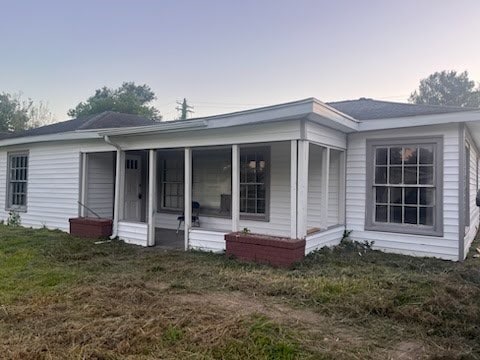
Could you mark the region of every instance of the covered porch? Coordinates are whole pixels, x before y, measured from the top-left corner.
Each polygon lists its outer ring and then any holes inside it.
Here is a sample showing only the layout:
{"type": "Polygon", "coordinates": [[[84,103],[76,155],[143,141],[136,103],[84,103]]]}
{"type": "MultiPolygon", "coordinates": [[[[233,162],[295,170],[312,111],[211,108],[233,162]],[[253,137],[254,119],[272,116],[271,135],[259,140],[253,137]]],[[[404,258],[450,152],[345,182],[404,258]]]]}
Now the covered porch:
{"type": "Polygon", "coordinates": [[[82,153],[82,202],[86,207],[80,206],[80,216],[90,216],[94,214],[113,219],[113,235],[129,243],[145,246],[160,246],[165,248],[192,249],[219,252],[225,251],[225,234],[239,231],[297,239],[306,239],[306,253],[318,248],[338,242],[343,233],[345,218],[345,149],[322,145],[309,140],[290,140],[261,143],[249,143],[228,145],[136,150],[118,149],[112,152],[82,153]]]}

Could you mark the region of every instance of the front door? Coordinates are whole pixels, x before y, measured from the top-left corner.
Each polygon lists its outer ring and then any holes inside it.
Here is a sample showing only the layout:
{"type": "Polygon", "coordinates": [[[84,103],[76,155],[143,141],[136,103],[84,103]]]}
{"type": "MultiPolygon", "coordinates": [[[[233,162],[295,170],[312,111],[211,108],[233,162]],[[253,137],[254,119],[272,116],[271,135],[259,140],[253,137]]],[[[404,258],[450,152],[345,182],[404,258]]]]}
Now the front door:
{"type": "Polygon", "coordinates": [[[127,155],[125,165],[125,201],[124,214],[125,220],[136,221],[141,221],[142,190],[141,177],[141,157],[137,155],[127,155]]]}

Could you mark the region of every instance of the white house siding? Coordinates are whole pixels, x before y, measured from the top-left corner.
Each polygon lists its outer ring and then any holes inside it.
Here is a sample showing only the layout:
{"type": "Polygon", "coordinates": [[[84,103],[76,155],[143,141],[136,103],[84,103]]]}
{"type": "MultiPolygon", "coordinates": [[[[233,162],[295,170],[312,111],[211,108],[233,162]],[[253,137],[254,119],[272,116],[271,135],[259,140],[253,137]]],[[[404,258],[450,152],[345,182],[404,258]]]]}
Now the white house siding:
{"type": "Polygon", "coordinates": [[[190,231],[189,238],[189,248],[197,250],[217,252],[223,252],[226,246],[225,242],[224,237],[227,232],[216,231],[212,231],[194,228],[190,231]]]}
{"type": "Polygon", "coordinates": [[[147,246],[148,225],[145,223],[120,221],[118,224],[118,233],[117,231],[118,238],[122,240],[127,243],[136,245],[147,246]]]}
{"type": "Polygon", "coordinates": [[[467,144],[469,145],[470,153],[470,181],[469,185],[470,191],[469,205],[470,211],[469,218],[470,216],[470,221],[469,226],[466,227],[466,231],[464,239],[464,259],[467,254],[471,244],[475,237],[477,233],[479,226],[479,209],[476,205],[476,196],[478,188],[478,173],[477,169],[478,163],[478,154],[474,145],[467,139],[467,144]]]}
{"type": "Polygon", "coordinates": [[[330,155],[329,181],[328,192],[329,196],[328,205],[328,227],[339,224],[339,209],[340,173],[340,168],[339,164],[340,160],[340,152],[331,150],[330,155]]]}
{"type": "Polygon", "coordinates": [[[5,220],[8,216],[8,211],[5,210],[5,203],[7,180],[7,154],[11,151],[29,151],[28,168],[27,201],[27,211],[20,213],[22,225],[30,227],[45,227],[69,231],[69,218],[78,216],[79,182],[79,146],[71,143],[58,143],[56,144],[33,144],[23,147],[12,147],[7,150],[3,149],[0,153],[0,218],[5,220]]]}
{"type": "Polygon", "coordinates": [[[312,122],[307,122],[305,132],[306,130],[306,138],[310,141],[314,142],[320,145],[324,145],[341,149],[346,149],[347,145],[347,135],[340,131],[329,128],[312,122]]]}
{"type": "Polygon", "coordinates": [[[330,229],[317,233],[311,235],[306,237],[306,242],[305,253],[306,255],[315,250],[320,249],[327,246],[327,247],[334,246],[339,244],[343,236],[344,230],[344,226],[337,226],[330,229]]]}
{"type": "Polygon", "coordinates": [[[353,231],[350,236],[353,240],[362,241],[375,241],[374,247],[385,251],[420,256],[432,256],[445,259],[458,260],[458,222],[459,206],[458,191],[459,169],[459,124],[447,124],[394,130],[359,133],[349,135],[349,145],[347,156],[346,228],[353,231]],[[369,231],[365,231],[365,206],[372,206],[366,203],[366,139],[384,139],[405,137],[410,138],[421,136],[440,136],[444,138],[443,215],[444,228],[442,237],[412,235],[396,233],[369,231]]]}
{"type": "MultiPolygon", "coordinates": [[[[100,216],[106,218],[113,218],[114,189],[115,183],[115,155],[112,151],[107,153],[91,153],[87,155],[87,193],[86,206],[100,216]]],[[[91,213],[87,212],[88,216],[95,216],[91,213]]]]}

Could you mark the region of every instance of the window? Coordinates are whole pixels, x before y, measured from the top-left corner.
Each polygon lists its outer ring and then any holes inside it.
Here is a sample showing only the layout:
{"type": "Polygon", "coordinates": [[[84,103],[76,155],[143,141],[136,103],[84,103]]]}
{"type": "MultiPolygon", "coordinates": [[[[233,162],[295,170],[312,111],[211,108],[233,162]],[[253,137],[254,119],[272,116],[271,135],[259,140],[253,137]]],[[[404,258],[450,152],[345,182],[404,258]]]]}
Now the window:
{"type": "Polygon", "coordinates": [[[260,148],[241,148],[240,153],[240,211],[241,215],[267,219],[268,177],[269,149],[265,147],[260,148]]]}
{"type": "Polygon", "coordinates": [[[367,146],[368,150],[366,229],[373,230],[431,235],[441,235],[442,231],[442,188],[441,183],[442,169],[442,142],[440,138],[434,139],[419,139],[415,142],[394,140],[386,141],[369,141],[367,146]]]}
{"type": "Polygon", "coordinates": [[[27,199],[27,190],[28,168],[28,153],[13,153],[8,155],[8,187],[7,191],[8,195],[8,209],[23,211],[26,211],[27,199]]]}
{"type": "Polygon", "coordinates": [[[162,170],[161,178],[162,182],[161,187],[161,209],[182,210],[184,206],[184,161],[182,155],[172,152],[167,154],[161,160],[161,172],[162,170]]]}

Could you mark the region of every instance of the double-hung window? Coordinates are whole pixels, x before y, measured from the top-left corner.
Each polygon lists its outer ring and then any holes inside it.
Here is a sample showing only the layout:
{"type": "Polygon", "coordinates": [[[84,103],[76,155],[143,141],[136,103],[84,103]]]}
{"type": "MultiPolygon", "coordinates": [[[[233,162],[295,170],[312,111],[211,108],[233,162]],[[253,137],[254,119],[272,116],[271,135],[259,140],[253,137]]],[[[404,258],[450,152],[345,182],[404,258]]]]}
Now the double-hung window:
{"type": "Polygon", "coordinates": [[[442,159],[443,143],[441,138],[428,138],[424,139],[400,140],[395,139],[384,141],[373,140],[367,141],[367,192],[366,215],[366,229],[372,230],[441,236],[443,232],[442,215],[442,159]]]}
{"type": "Polygon", "coordinates": [[[240,149],[240,213],[243,218],[249,218],[267,220],[268,216],[268,191],[269,147],[246,147],[240,149]]]}
{"type": "Polygon", "coordinates": [[[26,152],[12,153],[8,154],[8,173],[7,177],[8,181],[7,190],[7,208],[11,210],[26,211],[27,203],[27,192],[28,170],[28,153],[26,152]]]}

